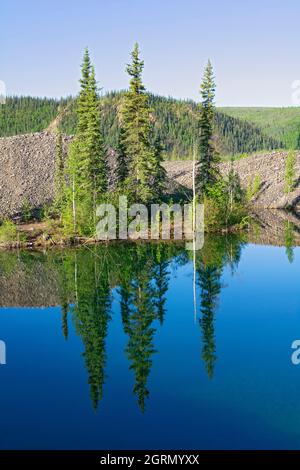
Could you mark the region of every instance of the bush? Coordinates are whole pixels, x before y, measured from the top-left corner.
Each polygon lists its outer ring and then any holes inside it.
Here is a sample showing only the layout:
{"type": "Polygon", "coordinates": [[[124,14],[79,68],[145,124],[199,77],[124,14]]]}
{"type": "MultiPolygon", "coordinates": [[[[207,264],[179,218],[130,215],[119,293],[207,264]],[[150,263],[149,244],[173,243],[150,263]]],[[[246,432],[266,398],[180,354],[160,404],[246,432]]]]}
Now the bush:
{"type": "Polygon", "coordinates": [[[246,197],[248,201],[250,201],[257,196],[258,193],[261,187],[261,178],[259,174],[257,174],[253,179],[253,180],[249,182],[246,193],[246,197]]]}
{"type": "Polygon", "coordinates": [[[22,213],[22,220],[25,222],[29,222],[33,217],[33,208],[29,201],[26,199],[24,199],[23,202],[21,211],[22,213]]]}
{"type": "Polygon", "coordinates": [[[289,151],[289,152],[286,159],[285,168],[285,185],[284,192],[287,194],[291,192],[294,189],[295,185],[295,177],[296,179],[295,170],[296,157],[294,151],[289,151]]]}
{"type": "Polygon", "coordinates": [[[3,220],[1,225],[0,228],[0,243],[3,244],[10,244],[17,241],[17,237],[18,238],[16,225],[11,221],[8,219],[4,219],[6,220],[3,220]]]}
{"type": "Polygon", "coordinates": [[[247,215],[244,192],[241,187],[237,173],[230,172],[227,179],[222,179],[207,190],[207,193],[204,199],[204,214],[205,230],[208,232],[213,232],[228,228],[241,223],[247,215]]]}

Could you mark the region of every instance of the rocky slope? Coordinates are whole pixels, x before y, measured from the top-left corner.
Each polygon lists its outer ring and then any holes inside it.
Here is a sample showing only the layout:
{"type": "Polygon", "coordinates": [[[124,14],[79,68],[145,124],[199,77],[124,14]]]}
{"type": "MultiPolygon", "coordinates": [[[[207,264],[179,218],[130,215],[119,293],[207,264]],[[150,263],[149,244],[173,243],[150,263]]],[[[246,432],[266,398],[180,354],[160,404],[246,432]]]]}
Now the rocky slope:
{"type": "MultiPolygon", "coordinates": [[[[285,163],[288,152],[271,152],[251,156],[238,160],[234,162],[234,169],[239,173],[242,184],[245,188],[252,182],[255,176],[259,175],[261,184],[259,191],[253,201],[253,206],[257,207],[266,208],[284,209],[290,207],[296,207],[300,202],[300,188],[299,184],[300,176],[300,152],[296,156],[296,161],[295,170],[297,183],[295,189],[287,195],[284,192],[284,183],[285,163]]],[[[192,188],[192,162],[188,161],[182,161],[180,162],[166,162],[166,167],[169,177],[187,188],[192,188]]],[[[221,163],[221,169],[224,174],[228,173],[230,169],[230,163],[221,163]]]]}
{"type": "MultiPolygon", "coordinates": [[[[54,191],[55,145],[56,138],[54,134],[50,132],[37,133],[4,138],[0,138],[0,160],[1,164],[0,179],[0,215],[10,215],[19,211],[26,200],[35,208],[53,199],[54,191]]],[[[286,152],[272,152],[267,154],[253,155],[235,162],[234,166],[240,175],[243,185],[247,186],[257,174],[261,177],[261,188],[253,204],[258,207],[279,208],[290,206],[297,206],[300,200],[300,188],[299,184],[294,191],[288,195],[284,195],[284,173],[286,152]]],[[[169,191],[173,191],[178,187],[191,189],[192,183],[192,162],[188,161],[165,162],[169,180],[169,191]]],[[[297,178],[300,178],[300,154],[297,154],[296,172],[297,178]]],[[[224,173],[229,172],[230,163],[222,163],[221,168],[224,173]]],[[[109,158],[112,174],[114,165],[114,154],[110,152],[109,158]]],[[[72,138],[64,136],[64,146],[65,152],[72,138]]]]}
{"type": "MultiPolygon", "coordinates": [[[[55,135],[47,132],[42,133],[30,134],[19,136],[9,137],[0,139],[0,160],[1,164],[0,179],[0,215],[7,215],[13,214],[21,209],[25,201],[30,203],[33,207],[37,207],[51,200],[54,194],[55,145],[56,141],[55,135]]],[[[64,137],[64,147],[66,151],[70,138],[64,137]]]]}

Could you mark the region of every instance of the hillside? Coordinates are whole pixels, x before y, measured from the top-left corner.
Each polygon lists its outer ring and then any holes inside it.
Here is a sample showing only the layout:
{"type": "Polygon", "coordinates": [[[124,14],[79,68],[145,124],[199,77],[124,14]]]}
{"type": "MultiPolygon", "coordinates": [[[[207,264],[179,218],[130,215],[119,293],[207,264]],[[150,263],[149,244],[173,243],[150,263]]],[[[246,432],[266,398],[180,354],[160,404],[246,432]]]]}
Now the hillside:
{"type": "Polygon", "coordinates": [[[296,149],[300,148],[300,108],[296,107],[280,108],[247,107],[228,107],[218,109],[225,114],[234,118],[243,120],[256,126],[265,134],[272,138],[278,139],[283,142],[285,147],[296,149]]]}
{"type": "MultiPolygon", "coordinates": [[[[10,136],[28,133],[40,132],[46,129],[53,131],[58,124],[66,135],[74,134],[76,126],[75,102],[73,98],[58,100],[43,98],[17,97],[9,97],[4,107],[0,106],[0,137],[10,136]]],[[[153,139],[160,138],[162,143],[166,159],[187,159],[191,157],[194,139],[197,134],[197,104],[192,101],[184,101],[150,95],[151,106],[153,110],[153,139]]],[[[221,155],[229,155],[241,153],[250,153],[258,150],[282,148],[283,144],[277,136],[269,136],[257,126],[244,120],[226,114],[221,110],[216,113],[215,124],[215,140],[217,148],[221,155]]],[[[114,92],[103,96],[100,100],[99,105],[102,115],[102,129],[106,145],[110,147],[115,147],[118,139],[118,112],[122,103],[123,92],[114,92]]]]}

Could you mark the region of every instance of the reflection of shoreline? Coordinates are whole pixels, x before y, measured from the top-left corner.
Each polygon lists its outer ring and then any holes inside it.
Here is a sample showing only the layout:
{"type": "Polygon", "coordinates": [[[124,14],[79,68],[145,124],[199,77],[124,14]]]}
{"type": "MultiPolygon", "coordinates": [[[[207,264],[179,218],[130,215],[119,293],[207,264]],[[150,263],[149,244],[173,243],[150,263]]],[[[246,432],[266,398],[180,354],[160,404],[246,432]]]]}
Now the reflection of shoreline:
{"type": "MultiPolygon", "coordinates": [[[[62,304],[61,290],[65,280],[61,281],[59,272],[62,258],[72,258],[72,252],[83,250],[89,250],[101,253],[129,253],[140,248],[149,252],[154,251],[163,246],[163,251],[172,253],[181,252],[183,257],[189,258],[188,254],[184,249],[184,242],[151,242],[146,241],[137,243],[113,243],[108,246],[102,245],[85,248],[73,248],[62,250],[49,249],[46,253],[38,251],[0,251],[0,307],[38,307],[57,306],[62,304]]],[[[279,246],[285,246],[290,259],[292,259],[292,248],[300,245],[300,214],[290,213],[280,210],[257,210],[253,213],[255,221],[247,233],[241,234],[243,241],[256,244],[279,246]]],[[[197,257],[206,252],[205,245],[209,245],[211,239],[221,240],[223,235],[206,235],[204,249],[200,251],[197,257]]],[[[74,291],[65,292],[64,304],[71,304],[74,299],[74,291]]],[[[116,286],[118,282],[117,276],[112,276],[111,287],[116,286]]],[[[118,265],[119,256],[114,257],[118,265]]],[[[224,239],[229,237],[224,235],[224,239]]]]}
{"type": "Polygon", "coordinates": [[[300,213],[288,212],[279,209],[275,210],[268,209],[264,210],[257,210],[253,211],[253,214],[255,221],[253,225],[250,229],[246,240],[250,243],[265,245],[279,246],[287,246],[287,230],[291,231],[289,237],[291,238],[294,246],[300,246],[300,213]]]}

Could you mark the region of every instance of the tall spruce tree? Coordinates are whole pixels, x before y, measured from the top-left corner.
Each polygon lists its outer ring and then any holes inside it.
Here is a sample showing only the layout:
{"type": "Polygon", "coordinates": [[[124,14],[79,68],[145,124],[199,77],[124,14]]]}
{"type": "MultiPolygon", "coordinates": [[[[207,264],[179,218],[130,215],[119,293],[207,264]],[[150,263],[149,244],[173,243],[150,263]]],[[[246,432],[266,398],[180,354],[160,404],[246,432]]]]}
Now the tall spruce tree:
{"type": "Polygon", "coordinates": [[[85,141],[85,150],[89,163],[89,177],[91,181],[93,201],[93,212],[95,216],[97,204],[101,202],[103,195],[107,190],[107,171],[104,146],[100,125],[101,125],[99,107],[98,105],[99,101],[94,67],[92,67],[88,83],[87,103],[88,105],[87,118],[87,125],[85,141]]]}
{"type": "Polygon", "coordinates": [[[121,190],[128,176],[128,163],[127,158],[125,153],[124,140],[124,132],[122,128],[121,128],[118,135],[118,141],[116,151],[117,155],[116,176],[116,185],[119,190],[121,190]]]}
{"type": "Polygon", "coordinates": [[[132,54],[132,63],[127,66],[127,71],[130,77],[130,85],[129,90],[125,95],[120,117],[121,127],[120,142],[126,158],[126,164],[128,175],[126,179],[126,186],[133,200],[137,202],[149,203],[160,198],[162,192],[165,175],[162,165],[162,155],[160,147],[152,144],[151,140],[152,128],[151,109],[149,103],[149,97],[142,82],[142,74],[144,63],[140,58],[139,44],[135,44],[132,54]]]}
{"type": "Polygon", "coordinates": [[[54,185],[55,195],[53,207],[55,212],[60,213],[63,207],[64,201],[65,178],[64,171],[64,164],[63,143],[62,133],[58,129],[56,137],[56,143],[55,166],[55,170],[54,185]]]}
{"type": "Polygon", "coordinates": [[[75,137],[70,147],[68,156],[67,169],[69,183],[69,187],[67,191],[67,204],[64,216],[66,226],[73,231],[74,234],[90,234],[94,232],[95,228],[95,214],[96,206],[104,196],[107,189],[107,176],[104,147],[100,127],[100,114],[98,104],[98,99],[97,86],[94,69],[91,64],[88,50],[86,49],[84,55],[82,66],[82,77],[80,81],[81,87],[77,103],[76,110],[78,121],[75,137]]]}
{"type": "Polygon", "coordinates": [[[88,47],[84,51],[83,61],[81,67],[81,77],[79,81],[80,85],[80,92],[77,101],[76,107],[76,111],[78,122],[76,132],[78,134],[85,133],[87,126],[87,96],[89,91],[89,87],[91,71],[92,67],[88,47]]]}
{"type": "Polygon", "coordinates": [[[213,142],[214,114],[215,112],[214,102],[215,94],[215,86],[213,69],[210,61],[208,61],[201,86],[200,91],[202,98],[200,110],[199,129],[199,160],[196,177],[196,186],[198,194],[201,198],[204,196],[209,188],[218,180],[219,174],[219,167],[218,169],[219,157],[214,147],[213,142]]]}

